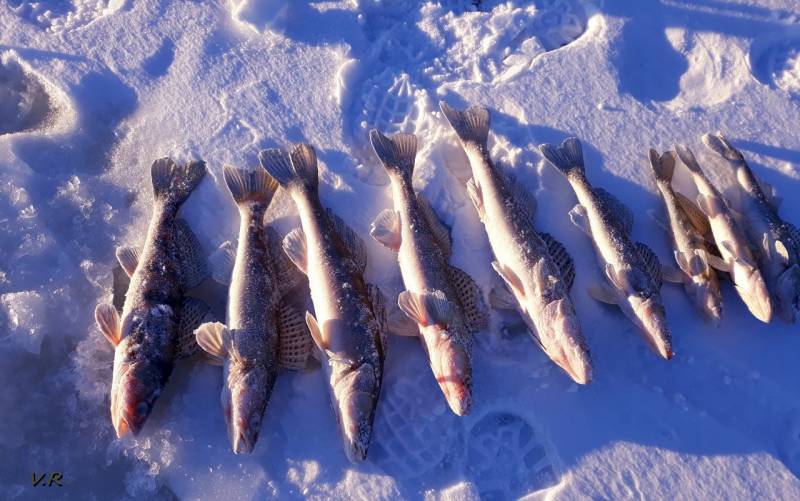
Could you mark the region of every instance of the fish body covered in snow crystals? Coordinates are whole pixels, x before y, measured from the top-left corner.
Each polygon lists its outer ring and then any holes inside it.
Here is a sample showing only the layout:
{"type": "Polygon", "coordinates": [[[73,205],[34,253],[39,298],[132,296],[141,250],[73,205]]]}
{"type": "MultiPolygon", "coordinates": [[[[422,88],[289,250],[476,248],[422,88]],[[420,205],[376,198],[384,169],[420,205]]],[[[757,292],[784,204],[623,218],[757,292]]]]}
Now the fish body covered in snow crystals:
{"type": "Polygon", "coordinates": [[[472,404],[472,334],[488,326],[488,316],[480,288],[466,273],[448,263],[451,252],[449,231],[439,220],[423,196],[413,191],[412,180],[417,140],[413,134],[398,134],[390,138],[373,129],[370,136],[374,150],[389,174],[395,207],[382,211],[372,225],[371,234],[377,241],[397,253],[405,289],[398,297],[398,306],[415,325],[407,332],[400,333],[419,337],[428,356],[433,373],[452,411],[458,415],[468,414],[472,404]]]}
{"type": "Polygon", "coordinates": [[[569,293],[574,277],[574,268],[572,260],[561,243],[548,234],[537,232],[533,224],[536,208],[535,200],[518,183],[514,183],[495,166],[490,157],[487,145],[489,129],[489,113],[486,108],[474,106],[464,111],[457,111],[442,101],[441,110],[456,133],[470,163],[472,178],[467,181],[467,191],[485,228],[495,260],[492,264],[508,288],[495,294],[501,297],[494,303],[499,306],[507,305],[518,310],[529,327],[534,338],[548,356],[579,384],[588,383],[592,377],[592,364],[588,346],[583,336],[569,293]]]}
{"type": "Polygon", "coordinates": [[[592,239],[600,267],[609,283],[595,285],[588,291],[596,300],[618,305],[626,316],[642,331],[646,340],[661,357],[668,359],[673,357],[672,340],[660,294],[662,279],[660,262],[651,249],[642,243],[632,241],[630,235],[633,224],[633,213],[606,189],[592,187],[586,176],[581,145],[577,138],[568,138],[558,147],[543,143],[539,148],[544,157],[566,177],[577,197],[578,203],[569,213],[572,222],[592,239]]]}
{"type": "Polygon", "coordinates": [[[179,166],[167,157],[154,162],[151,169],[154,198],[153,212],[142,252],[128,246],[117,249],[117,257],[122,267],[131,278],[121,315],[109,304],[98,304],[95,314],[99,329],[115,347],[115,352],[111,396],[111,410],[112,422],[119,437],[140,431],[169,378],[176,359],[196,353],[198,349],[192,333],[209,309],[199,300],[186,296],[186,291],[200,283],[207,275],[206,265],[198,241],[185,221],[177,218],[178,210],[204,176],[206,170],[204,162],[193,162],[179,166]]]}
{"type": "Polygon", "coordinates": [[[382,295],[377,288],[365,282],[363,278],[367,257],[365,245],[358,235],[339,217],[322,206],[318,193],[318,176],[316,153],[310,145],[299,144],[289,153],[279,149],[264,150],[260,155],[261,164],[288,192],[297,206],[302,226],[290,232],[283,241],[284,250],[291,260],[308,278],[315,315],[306,312],[306,323],[319,352],[323,367],[327,375],[332,404],[339,424],[347,457],[354,462],[363,461],[366,457],[372,433],[373,421],[382,383],[386,325],[382,295]]]}

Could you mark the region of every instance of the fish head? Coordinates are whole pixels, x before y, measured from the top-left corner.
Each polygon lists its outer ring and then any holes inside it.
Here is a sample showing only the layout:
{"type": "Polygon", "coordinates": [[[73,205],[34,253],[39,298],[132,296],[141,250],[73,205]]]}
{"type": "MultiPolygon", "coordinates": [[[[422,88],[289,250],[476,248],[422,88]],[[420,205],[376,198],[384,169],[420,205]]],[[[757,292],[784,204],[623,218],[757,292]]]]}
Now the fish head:
{"type": "Polygon", "coordinates": [[[228,376],[221,397],[230,441],[234,454],[247,454],[252,452],[259,437],[262,419],[275,377],[264,368],[248,364],[234,362],[229,365],[228,376]]]}
{"type": "Polygon", "coordinates": [[[752,314],[759,320],[765,323],[769,323],[773,315],[772,299],[762,275],[758,268],[754,265],[748,262],[741,260],[735,260],[733,264],[732,275],[737,292],[752,314]]]}
{"type": "Polygon", "coordinates": [[[347,360],[329,356],[330,375],[332,384],[334,408],[340,428],[345,452],[349,460],[354,463],[363,461],[366,457],[371,438],[374,415],[380,390],[381,380],[380,369],[370,362],[357,363],[347,360]]]}
{"type": "Polygon", "coordinates": [[[628,296],[624,310],[629,310],[633,315],[632,320],[642,331],[648,344],[662,357],[668,360],[673,357],[672,344],[672,337],[667,324],[665,311],[659,293],[651,293],[649,294],[636,294],[628,296]]]}
{"type": "Polygon", "coordinates": [[[540,343],[550,358],[566,372],[577,384],[588,384],[592,378],[592,365],[590,355],[582,334],[579,321],[573,307],[567,299],[559,299],[550,302],[546,305],[541,315],[540,330],[544,330],[549,334],[538,338],[540,343]]]}
{"type": "Polygon", "coordinates": [[[447,401],[448,405],[454,413],[460,416],[466,415],[470,412],[472,404],[472,375],[471,348],[465,340],[469,339],[465,329],[452,325],[448,327],[435,325],[431,327],[432,332],[426,334],[424,338],[434,375],[447,401]]]}
{"type": "Polygon", "coordinates": [[[702,275],[694,276],[684,285],[692,301],[699,310],[703,312],[706,316],[714,325],[718,325],[721,319],[722,313],[722,298],[718,280],[715,275],[710,277],[706,274],[702,275]]]}
{"type": "Polygon", "coordinates": [[[121,438],[129,433],[136,435],[140,432],[153,408],[155,402],[160,395],[169,372],[160,361],[140,360],[118,364],[115,368],[115,380],[112,387],[111,411],[113,424],[118,437],[121,438]]]}

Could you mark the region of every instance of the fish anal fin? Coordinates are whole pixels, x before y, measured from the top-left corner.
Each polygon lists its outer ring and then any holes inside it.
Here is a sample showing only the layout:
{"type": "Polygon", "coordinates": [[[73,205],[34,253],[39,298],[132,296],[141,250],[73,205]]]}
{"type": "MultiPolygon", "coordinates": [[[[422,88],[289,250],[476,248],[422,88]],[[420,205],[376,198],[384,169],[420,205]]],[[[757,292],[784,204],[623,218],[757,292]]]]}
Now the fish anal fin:
{"type": "Polygon", "coordinates": [[[367,262],[367,253],[365,245],[363,241],[347,223],[330,209],[327,209],[327,214],[332,224],[334,230],[339,236],[350,253],[350,257],[357,272],[363,273],[366,268],[367,262]]]}
{"type": "Polygon", "coordinates": [[[506,287],[498,285],[491,290],[489,296],[489,301],[491,306],[496,309],[507,310],[517,310],[519,306],[514,296],[506,287]]]}
{"type": "Polygon", "coordinates": [[[469,197],[473,204],[477,212],[478,216],[481,221],[485,223],[485,209],[482,196],[482,193],[474,178],[470,178],[467,182],[467,190],[469,197]]]}
{"type": "Polygon", "coordinates": [[[513,293],[518,297],[524,297],[525,293],[524,286],[516,274],[509,268],[496,261],[492,261],[492,266],[497,273],[501,276],[511,291],[513,293]]]}
{"type": "Polygon", "coordinates": [[[307,311],[305,315],[305,321],[312,339],[318,349],[324,353],[328,352],[328,345],[325,339],[322,331],[314,315],[307,311]]]}
{"type": "Polygon", "coordinates": [[[446,257],[450,256],[452,252],[451,248],[452,246],[450,234],[450,228],[444,224],[434,211],[432,207],[427,200],[421,193],[417,193],[416,197],[423,216],[428,223],[432,231],[433,235],[446,257]]]}
{"type": "Polygon", "coordinates": [[[588,294],[594,299],[599,302],[606,303],[604,304],[618,305],[619,301],[616,292],[609,286],[605,284],[596,283],[590,285],[587,289],[588,294]]]}
{"type": "Polygon", "coordinates": [[[684,283],[685,279],[684,273],[679,269],[669,265],[662,265],[662,275],[665,280],[672,283],[684,283]]]}

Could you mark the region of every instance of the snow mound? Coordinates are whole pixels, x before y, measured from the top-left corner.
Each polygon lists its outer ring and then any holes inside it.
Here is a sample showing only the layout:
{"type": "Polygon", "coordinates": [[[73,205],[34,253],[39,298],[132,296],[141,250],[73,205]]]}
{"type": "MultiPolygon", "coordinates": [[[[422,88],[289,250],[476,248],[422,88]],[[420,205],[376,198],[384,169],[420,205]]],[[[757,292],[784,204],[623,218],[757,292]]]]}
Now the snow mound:
{"type": "Polygon", "coordinates": [[[83,27],[100,18],[116,12],[125,5],[126,0],[49,0],[39,1],[11,0],[9,3],[12,9],[22,18],[50,32],[59,32],[73,30],[83,27]]]}
{"type": "Polygon", "coordinates": [[[287,0],[235,0],[231,2],[231,14],[233,19],[253,30],[259,33],[269,30],[280,31],[285,22],[289,4],[287,0]]]}
{"type": "Polygon", "coordinates": [[[754,75],[760,82],[775,88],[781,89],[789,93],[800,94],[800,30],[793,29],[756,41],[753,45],[749,57],[750,65],[754,75]]]}

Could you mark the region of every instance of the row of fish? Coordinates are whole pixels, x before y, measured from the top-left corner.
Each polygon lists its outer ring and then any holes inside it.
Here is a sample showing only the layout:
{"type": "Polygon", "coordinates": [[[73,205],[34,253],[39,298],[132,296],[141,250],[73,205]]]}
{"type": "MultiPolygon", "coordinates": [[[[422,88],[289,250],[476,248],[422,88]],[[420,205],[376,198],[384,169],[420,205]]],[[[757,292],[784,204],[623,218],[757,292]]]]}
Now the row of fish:
{"type": "MultiPolygon", "coordinates": [[[[168,159],[156,160],[151,169],[154,197],[153,213],[143,249],[119,248],[116,256],[131,281],[120,313],[112,304],[97,305],[96,318],[100,330],[115,347],[111,400],[112,421],[118,436],[140,431],[164,387],[177,359],[204,351],[209,361],[223,366],[222,407],[235,453],[252,452],[279,369],[303,369],[312,351],[323,367],[348,459],[359,462],[366,457],[381,386],[389,325],[381,291],[363,278],[367,260],[366,245],[350,227],[319,200],[317,158],[313,148],[301,143],[288,152],[276,148],[260,152],[261,170],[224,169],[224,179],[240,212],[239,245],[227,243],[211,274],[194,233],[177,212],[207,171],[202,161],[179,165],[168,159]],[[280,185],[296,204],[301,224],[280,240],[276,232],[263,224],[265,212],[280,185]],[[229,288],[225,324],[213,321],[209,306],[194,293],[210,275],[229,288]],[[315,313],[300,314],[292,294],[307,283],[315,313]]],[[[706,135],[703,142],[733,167],[742,188],[734,209],[708,180],[690,150],[681,146],[662,154],[650,149],[650,162],[669,217],[661,225],[671,233],[677,267],[663,266],[649,246],[632,240],[633,213],[608,191],[592,186],[586,176],[580,141],[570,137],[558,147],[545,144],[539,150],[568,180],[579,202],[569,213],[570,220],[591,238],[605,282],[591,286],[588,293],[598,301],[618,305],[662,358],[672,358],[672,340],[660,294],[663,279],[681,283],[698,308],[716,323],[723,314],[718,271],[729,273],[739,295],[757,318],[768,323],[775,312],[791,322],[800,306],[800,232],[778,216],[776,198],[753,174],[739,152],[720,135],[706,135]],[[672,178],[678,158],[689,170],[699,193],[695,202],[672,189],[672,178]]],[[[448,405],[458,416],[469,413],[472,403],[472,335],[488,327],[488,312],[482,290],[466,272],[448,263],[452,252],[449,231],[412,183],[417,145],[416,136],[402,133],[388,138],[374,129],[369,135],[374,151],[389,175],[394,206],[379,213],[369,233],[375,240],[397,253],[404,288],[396,303],[409,322],[393,324],[392,333],[418,336],[448,405]]],[[[486,232],[493,255],[492,266],[506,285],[491,292],[492,306],[518,310],[542,350],[576,382],[584,385],[592,379],[592,360],[569,292],[576,277],[572,260],[561,242],[535,228],[536,200],[493,163],[487,145],[490,121],[488,109],[476,106],[460,112],[442,102],[441,109],[467,154],[472,174],[465,187],[486,232]]]]}

